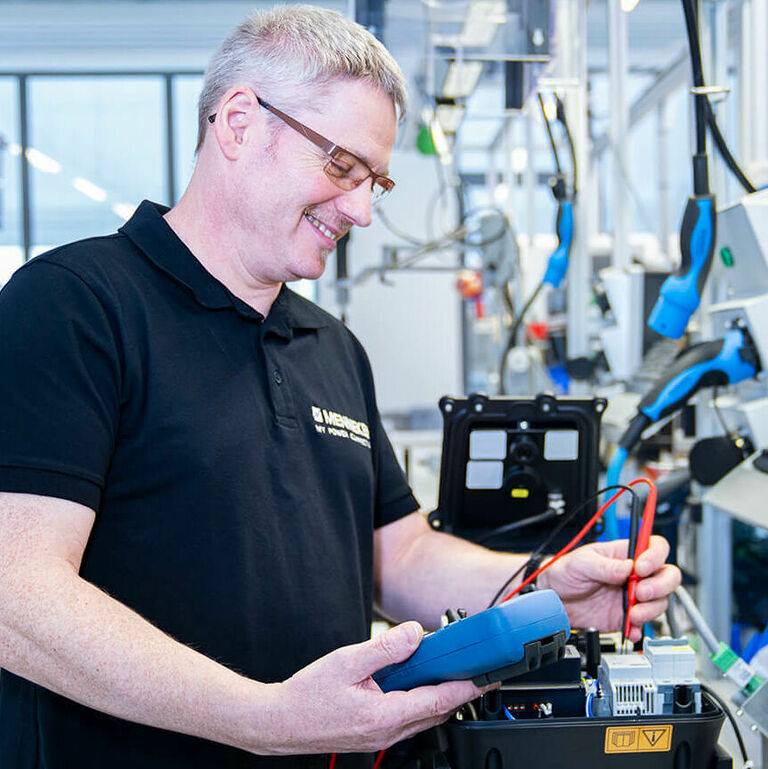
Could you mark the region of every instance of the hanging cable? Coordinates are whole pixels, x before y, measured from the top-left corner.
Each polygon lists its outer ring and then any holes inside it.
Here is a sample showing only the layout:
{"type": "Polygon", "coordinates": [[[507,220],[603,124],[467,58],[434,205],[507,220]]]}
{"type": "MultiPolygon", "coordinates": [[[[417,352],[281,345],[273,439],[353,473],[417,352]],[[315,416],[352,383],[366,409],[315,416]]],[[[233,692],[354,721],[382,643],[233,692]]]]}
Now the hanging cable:
{"type": "Polygon", "coordinates": [[[729,169],[739,182],[746,192],[751,193],[758,192],[755,186],[746,175],[733,156],[726,142],[716,121],[715,114],[707,97],[707,122],[715,144],[723,160],[729,169]]]}
{"type": "MultiPolygon", "coordinates": [[[[622,486],[592,517],[576,535],[576,536],[548,561],[537,569],[525,579],[518,586],[502,599],[502,603],[509,600],[522,591],[524,587],[534,582],[541,573],[571,551],[583,538],[596,523],[607,507],[626,491],[622,486]]],[[[640,478],[629,483],[630,488],[639,483],[646,483],[652,488],[647,499],[643,518],[645,527],[646,515],[649,515],[650,527],[652,523],[656,499],[654,484],[646,478],[640,478]]],[[[628,607],[631,608],[634,594],[634,584],[638,578],[633,569],[633,573],[630,577],[628,603],[628,607]]],[[[643,542],[650,540],[650,533],[642,533],[643,542]]]]}
{"type": "Polygon", "coordinates": [[[545,285],[550,285],[554,288],[559,288],[567,272],[570,252],[573,236],[573,204],[577,191],[577,170],[575,150],[563,103],[555,92],[557,119],[565,131],[572,161],[572,177],[570,189],[560,159],[550,120],[547,115],[542,93],[538,91],[537,96],[543,120],[549,139],[555,167],[555,174],[549,183],[557,204],[556,229],[558,244],[555,250],[550,256],[543,277],[520,311],[513,319],[499,365],[499,395],[506,395],[505,375],[509,356],[518,343],[519,332],[528,313],[545,285]]]}
{"type": "Polygon", "coordinates": [[[710,688],[703,684],[701,686],[702,691],[706,692],[708,696],[716,702],[728,719],[734,731],[744,763],[744,769],[748,769],[748,767],[753,767],[754,765],[749,758],[745,745],[736,720],[731,711],[722,699],[710,688]]]}
{"type": "Polygon", "coordinates": [[[689,46],[694,88],[696,135],[696,151],[693,157],[693,194],[689,196],[680,229],[681,264],[678,270],[666,279],[647,323],[656,332],[669,338],[678,339],[684,334],[691,316],[699,307],[703,290],[713,261],[716,227],[716,208],[714,195],[710,192],[706,146],[707,126],[715,122],[705,89],[700,41],[698,32],[696,0],[681,0],[683,9],[689,46]]]}
{"type": "Polygon", "coordinates": [[[559,514],[553,510],[547,510],[546,512],[520,520],[509,523],[494,529],[478,538],[473,541],[477,544],[484,544],[496,538],[505,534],[535,525],[559,518],[559,514]]]}
{"type": "Polygon", "coordinates": [[[616,485],[602,488],[575,507],[572,511],[562,516],[560,523],[555,527],[549,535],[521,566],[515,571],[499,589],[489,604],[487,608],[491,608],[519,575],[535,560],[544,553],[551,543],[563,529],[567,525],[586,507],[602,494],[615,489],[620,489],[622,493],[626,492],[634,495],[634,491],[630,486],[616,485]]]}
{"type": "Polygon", "coordinates": [[[470,210],[462,216],[457,227],[438,238],[425,240],[406,232],[394,225],[382,210],[376,208],[375,212],[383,224],[393,235],[407,242],[413,249],[404,249],[408,259],[417,256],[424,256],[435,251],[453,246],[457,244],[474,248],[481,248],[492,244],[502,239],[508,234],[514,237],[509,219],[503,211],[495,206],[481,206],[470,210]],[[498,216],[500,222],[499,229],[483,239],[478,240],[472,239],[480,230],[476,227],[468,227],[467,222],[483,213],[490,213],[498,216]]]}
{"type": "Polygon", "coordinates": [[[726,423],[717,401],[719,388],[716,384],[713,389],[712,404],[717,418],[726,436],[730,438],[734,437],[734,433],[731,431],[726,423]]]}
{"type": "MultiPolygon", "coordinates": [[[[696,195],[705,195],[709,193],[708,171],[706,153],[706,141],[707,119],[706,111],[707,95],[701,91],[694,94],[695,112],[696,152],[693,171],[694,191],[696,195]]],[[[684,14],[689,45],[694,88],[699,90],[705,87],[702,59],[697,23],[697,15],[694,3],[698,0],[682,0],[684,14]]]]}
{"type": "MultiPolygon", "coordinates": [[[[718,125],[707,94],[702,92],[696,94],[696,116],[697,152],[705,152],[705,149],[699,149],[705,142],[701,135],[708,126],[713,138],[714,142],[720,154],[727,166],[747,192],[755,192],[756,188],[746,176],[736,161],[727,145],[718,125]]],[[[697,90],[706,88],[703,72],[703,67],[700,41],[698,31],[696,0],[682,0],[692,67],[694,85],[697,90]]]]}
{"type": "Polygon", "coordinates": [[[509,356],[511,352],[517,345],[517,340],[521,326],[530,308],[535,302],[544,286],[544,282],[541,281],[526,302],[521,310],[514,319],[502,356],[499,369],[499,395],[506,395],[505,374],[509,356]]]}
{"type": "MultiPolygon", "coordinates": [[[[557,177],[561,178],[563,177],[561,165],[559,159],[559,155],[545,107],[541,91],[537,91],[537,96],[546,129],[549,139],[555,164],[557,177]]],[[[559,98],[558,100],[558,106],[560,103],[559,98]]]]}
{"type": "Polygon", "coordinates": [[[565,105],[559,96],[555,91],[554,95],[556,102],[556,118],[561,124],[566,135],[572,161],[572,198],[575,199],[578,187],[578,170],[576,160],[575,146],[565,110],[565,105]]]}

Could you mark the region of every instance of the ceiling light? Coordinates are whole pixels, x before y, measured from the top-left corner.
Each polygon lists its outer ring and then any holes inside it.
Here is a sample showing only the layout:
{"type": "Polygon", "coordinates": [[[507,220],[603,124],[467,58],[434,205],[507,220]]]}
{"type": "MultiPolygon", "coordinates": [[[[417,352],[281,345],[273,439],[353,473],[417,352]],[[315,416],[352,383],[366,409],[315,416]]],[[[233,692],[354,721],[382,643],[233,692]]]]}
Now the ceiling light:
{"type": "Polygon", "coordinates": [[[510,159],[511,168],[513,172],[518,174],[525,171],[528,163],[528,152],[526,148],[522,147],[516,147],[512,149],[510,159]]]}
{"type": "Polygon", "coordinates": [[[627,13],[631,12],[635,9],[639,2],[639,0],[621,0],[620,4],[623,11],[627,13]]]}
{"type": "Polygon", "coordinates": [[[117,216],[126,222],[132,216],[136,209],[135,205],[124,203],[116,203],[111,206],[112,212],[117,216]]]}
{"type": "Polygon", "coordinates": [[[444,133],[449,134],[455,134],[457,131],[464,117],[465,109],[465,105],[452,102],[440,103],[439,101],[436,107],[436,117],[444,133]]]}
{"type": "Polygon", "coordinates": [[[505,9],[506,5],[504,0],[471,0],[460,36],[460,44],[467,47],[487,47],[492,41],[500,24],[506,23],[505,9]]]}
{"type": "Polygon", "coordinates": [[[32,148],[26,148],[25,155],[29,164],[41,172],[54,174],[60,172],[62,167],[58,162],[36,149],[32,148]]]}
{"type": "Polygon", "coordinates": [[[449,67],[443,84],[442,93],[444,97],[453,99],[458,98],[464,98],[468,96],[474,91],[483,69],[483,61],[452,61],[449,67]]]}
{"type": "Polygon", "coordinates": [[[102,202],[106,200],[107,196],[106,191],[84,178],[79,177],[72,180],[72,186],[78,191],[97,202],[102,202]]]}

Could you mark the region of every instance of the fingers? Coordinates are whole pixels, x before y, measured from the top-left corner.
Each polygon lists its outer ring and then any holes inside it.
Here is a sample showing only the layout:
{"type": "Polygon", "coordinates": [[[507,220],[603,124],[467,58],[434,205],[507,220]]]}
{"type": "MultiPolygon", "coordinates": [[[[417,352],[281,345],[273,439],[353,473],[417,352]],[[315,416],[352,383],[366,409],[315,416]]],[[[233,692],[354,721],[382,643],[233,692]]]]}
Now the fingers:
{"type": "Polygon", "coordinates": [[[572,567],[581,571],[581,577],[589,579],[598,584],[619,585],[626,581],[632,571],[633,562],[626,558],[627,547],[625,541],[620,541],[597,543],[580,548],[581,553],[578,561],[574,560],[572,567]]]}
{"type": "Polygon", "coordinates": [[[583,545],[581,549],[591,549],[599,553],[605,557],[621,559],[626,559],[628,550],[628,539],[618,539],[591,543],[587,545],[583,545]]]}
{"type": "Polygon", "coordinates": [[[667,599],[660,599],[650,602],[636,605],[630,612],[630,617],[631,629],[629,637],[633,642],[640,641],[643,635],[642,629],[644,624],[657,618],[666,611],[668,604],[667,599]]]}
{"type": "Polygon", "coordinates": [[[640,635],[639,629],[645,623],[655,619],[666,611],[668,604],[667,596],[675,590],[681,583],[681,571],[674,565],[665,565],[652,576],[638,582],[636,590],[636,595],[638,602],[632,609],[630,613],[630,620],[632,625],[638,628],[638,639],[640,635]]]}
{"type": "Polygon", "coordinates": [[[490,689],[498,688],[499,684],[495,684],[481,688],[477,687],[470,681],[455,681],[432,686],[419,687],[408,692],[394,692],[384,695],[389,706],[395,705],[400,721],[408,736],[445,722],[451,715],[463,705],[479,697],[490,689]]]}
{"type": "MultiPolygon", "coordinates": [[[[632,561],[626,558],[627,552],[627,540],[616,540],[611,542],[595,543],[579,549],[581,556],[579,565],[584,576],[606,584],[618,584],[626,580],[632,570],[632,561]]],[[[664,565],[670,549],[667,540],[660,536],[652,535],[647,550],[638,557],[635,567],[637,573],[641,578],[663,573],[666,567],[664,565]]],[[[675,589],[679,583],[672,585],[671,574],[665,573],[664,579],[655,589],[655,596],[665,595],[675,589]],[[666,592],[661,592],[667,588],[666,592]]],[[[639,600],[648,600],[640,597],[639,600]]]]}
{"type": "Polygon", "coordinates": [[[666,598],[663,598],[648,602],[636,604],[630,612],[630,620],[632,625],[641,626],[645,623],[655,619],[665,612],[667,608],[668,602],[666,598]]]}
{"type": "Polygon", "coordinates": [[[335,653],[339,658],[341,667],[346,671],[349,682],[357,682],[365,680],[374,673],[389,665],[407,659],[418,647],[423,637],[423,629],[418,622],[411,621],[396,626],[368,641],[339,649],[335,653]]]}
{"type": "Polygon", "coordinates": [[[492,688],[498,688],[499,684],[478,688],[470,681],[453,681],[434,686],[421,687],[408,691],[397,691],[384,694],[378,693],[379,700],[375,710],[377,720],[382,724],[389,724],[391,728],[381,733],[380,743],[377,748],[383,747],[445,722],[462,705],[477,698],[492,688]]]}
{"type": "Polygon", "coordinates": [[[452,712],[438,717],[431,718],[411,724],[406,728],[405,732],[400,739],[405,739],[440,725],[451,719],[452,712]]]}
{"type": "Polygon", "coordinates": [[[648,549],[638,557],[636,566],[637,574],[642,577],[649,576],[662,567],[669,554],[670,547],[666,539],[657,535],[653,535],[650,540],[648,549]]]}
{"type": "Polygon", "coordinates": [[[466,703],[482,695],[490,687],[482,688],[477,687],[470,681],[453,681],[434,686],[422,687],[409,691],[409,702],[405,705],[404,716],[408,721],[432,717],[440,717],[444,715],[449,715],[466,703]]]}
{"type": "Polygon", "coordinates": [[[640,580],[637,584],[635,595],[639,603],[652,601],[655,599],[665,598],[677,588],[681,583],[681,571],[675,566],[667,564],[663,566],[650,577],[640,580]]]}
{"type": "Polygon", "coordinates": [[[398,626],[368,642],[341,648],[317,660],[278,686],[281,693],[281,705],[285,713],[295,713],[298,707],[303,707],[305,716],[298,734],[291,729],[279,742],[284,753],[327,752],[362,752],[379,749],[418,732],[444,722],[461,706],[500,684],[477,688],[471,681],[455,681],[403,691],[384,693],[369,676],[386,665],[404,660],[418,647],[424,632],[418,623],[410,622],[398,626]]]}
{"type": "Polygon", "coordinates": [[[636,573],[643,578],[637,583],[635,594],[638,603],[630,611],[630,622],[637,631],[637,638],[631,633],[632,640],[639,640],[642,634],[640,629],[643,624],[657,618],[667,610],[667,596],[681,584],[681,573],[678,567],[663,563],[669,553],[669,544],[663,537],[652,536],[648,550],[639,557],[636,566],[636,573]]]}

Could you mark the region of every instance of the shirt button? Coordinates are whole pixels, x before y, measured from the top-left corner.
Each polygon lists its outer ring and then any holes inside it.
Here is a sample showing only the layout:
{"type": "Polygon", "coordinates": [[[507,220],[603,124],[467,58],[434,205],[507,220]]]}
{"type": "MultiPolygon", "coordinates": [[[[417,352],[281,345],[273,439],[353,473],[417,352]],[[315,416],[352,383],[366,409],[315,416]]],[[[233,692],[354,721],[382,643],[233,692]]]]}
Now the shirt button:
{"type": "Polygon", "coordinates": [[[273,373],[273,378],[275,382],[277,385],[281,385],[283,380],[281,375],[279,371],[276,369],[273,373]]]}

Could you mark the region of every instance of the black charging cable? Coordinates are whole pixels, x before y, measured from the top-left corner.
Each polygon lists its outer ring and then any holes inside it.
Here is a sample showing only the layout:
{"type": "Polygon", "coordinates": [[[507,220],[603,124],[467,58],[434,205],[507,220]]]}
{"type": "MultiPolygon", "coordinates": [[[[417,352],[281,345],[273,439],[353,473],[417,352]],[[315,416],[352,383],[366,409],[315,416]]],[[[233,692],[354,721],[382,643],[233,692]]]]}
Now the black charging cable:
{"type": "MultiPolygon", "coordinates": [[[[631,503],[630,526],[628,546],[628,558],[634,561],[636,553],[640,527],[640,498],[636,493],[632,498],[631,503]]],[[[625,641],[624,632],[628,609],[628,587],[629,581],[627,581],[622,588],[622,606],[623,610],[622,623],[622,647],[625,641]]]]}
{"type": "Polygon", "coordinates": [[[484,544],[498,537],[511,532],[516,531],[538,524],[550,521],[559,517],[557,512],[551,509],[541,514],[517,521],[506,524],[490,531],[478,538],[473,540],[477,544],[484,544]]]}
{"type": "Polygon", "coordinates": [[[731,724],[735,734],[739,747],[745,766],[750,766],[752,765],[748,756],[744,742],[735,718],[730,709],[722,699],[708,686],[701,684],[701,690],[706,693],[709,697],[715,701],[727,717],[731,724]]]}
{"type": "Polygon", "coordinates": [[[756,192],[756,188],[739,166],[732,154],[719,128],[707,94],[703,91],[705,87],[701,49],[698,28],[697,0],[682,0],[683,9],[691,59],[693,82],[696,89],[695,100],[697,147],[697,154],[704,153],[704,169],[694,167],[694,178],[698,175],[706,175],[705,132],[708,126],[714,142],[723,160],[745,190],[750,193],[756,192]]]}

